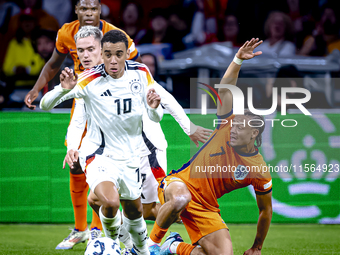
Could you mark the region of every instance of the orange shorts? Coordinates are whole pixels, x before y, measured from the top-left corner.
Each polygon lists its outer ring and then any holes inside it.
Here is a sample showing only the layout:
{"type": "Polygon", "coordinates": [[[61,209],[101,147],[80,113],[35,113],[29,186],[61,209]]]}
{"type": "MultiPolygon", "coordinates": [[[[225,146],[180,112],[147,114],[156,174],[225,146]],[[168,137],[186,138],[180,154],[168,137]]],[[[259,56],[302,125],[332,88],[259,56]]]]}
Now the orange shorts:
{"type": "MultiPolygon", "coordinates": [[[[193,200],[192,199],[181,214],[181,218],[186,229],[189,235],[192,244],[196,244],[201,238],[205,236],[221,229],[228,229],[227,225],[224,222],[219,213],[208,209],[201,204],[193,200]]],[[[158,191],[159,201],[160,199],[161,205],[165,203],[164,193],[167,186],[172,182],[179,181],[184,182],[174,174],[165,177],[160,183],[158,191]]]]}

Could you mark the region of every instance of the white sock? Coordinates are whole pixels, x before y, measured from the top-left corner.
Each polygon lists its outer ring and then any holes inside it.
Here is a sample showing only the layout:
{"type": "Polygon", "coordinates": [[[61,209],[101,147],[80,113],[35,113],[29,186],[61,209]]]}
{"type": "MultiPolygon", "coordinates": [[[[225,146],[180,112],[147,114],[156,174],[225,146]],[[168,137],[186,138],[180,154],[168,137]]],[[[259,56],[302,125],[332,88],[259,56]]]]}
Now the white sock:
{"type": "Polygon", "coordinates": [[[150,253],[148,249],[147,240],[147,231],[146,224],[144,220],[143,216],[137,219],[133,220],[128,219],[128,218],[123,215],[123,221],[126,227],[126,228],[129,232],[133,243],[133,247],[135,251],[136,251],[138,255],[149,255],[150,253]]]}
{"type": "Polygon", "coordinates": [[[162,242],[157,243],[152,240],[150,239],[152,238],[148,238],[147,242],[148,246],[156,245],[160,246],[160,243],[162,242]]]}
{"type": "Polygon", "coordinates": [[[121,225],[121,215],[119,209],[117,212],[116,216],[113,218],[108,218],[103,215],[102,210],[102,205],[99,210],[99,215],[103,228],[105,235],[105,236],[110,238],[118,242],[118,238],[121,225]]]}
{"type": "Polygon", "coordinates": [[[178,245],[181,243],[177,241],[174,241],[170,246],[170,252],[174,254],[176,254],[178,245]]]}
{"type": "MultiPolygon", "coordinates": [[[[120,227],[119,241],[123,243],[127,249],[131,249],[133,246],[132,240],[130,234],[127,230],[125,220],[124,222],[124,217],[121,218],[123,218],[123,222],[121,228],[120,227]]],[[[123,211],[122,214],[123,216],[123,211]]]]}

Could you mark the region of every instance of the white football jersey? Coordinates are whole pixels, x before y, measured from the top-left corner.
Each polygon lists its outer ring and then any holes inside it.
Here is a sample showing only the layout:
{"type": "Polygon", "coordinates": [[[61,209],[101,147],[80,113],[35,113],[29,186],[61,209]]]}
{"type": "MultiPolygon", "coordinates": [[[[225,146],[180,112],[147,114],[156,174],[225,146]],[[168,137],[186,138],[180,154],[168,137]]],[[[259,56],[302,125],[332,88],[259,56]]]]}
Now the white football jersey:
{"type": "MultiPolygon", "coordinates": [[[[143,136],[144,144],[142,145],[142,149],[141,156],[146,156],[156,149],[162,150],[166,150],[167,146],[167,142],[165,138],[164,134],[159,123],[151,121],[146,112],[143,115],[143,136]]],[[[161,104],[175,119],[187,135],[190,135],[196,132],[197,128],[190,120],[179,103],[177,102],[175,98],[160,85],[155,82],[155,87],[157,88],[157,92],[161,98],[161,104]]]]}
{"type": "MultiPolygon", "coordinates": [[[[165,151],[167,147],[167,142],[166,140],[160,124],[150,120],[150,119],[145,108],[143,115],[143,131],[142,133],[144,142],[141,147],[141,156],[146,156],[156,149],[165,151]]],[[[172,95],[161,86],[155,82],[154,86],[161,98],[161,104],[175,119],[187,135],[190,135],[196,132],[197,128],[190,120],[182,108],[172,95]]],[[[79,146],[86,122],[89,118],[89,117],[85,110],[84,99],[76,99],[73,115],[67,132],[67,144],[68,150],[72,149],[77,150],[79,146]]]]}
{"type": "Polygon", "coordinates": [[[142,143],[142,117],[144,109],[146,109],[151,120],[158,122],[161,120],[163,112],[161,105],[156,109],[152,109],[147,105],[146,96],[148,89],[153,88],[155,83],[146,66],[132,61],[126,61],[124,75],[118,79],[114,79],[106,73],[104,64],[95,67],[85,71],[79,76],[77,84],[73,90],[66,90],[59,86],[45,95],[41,101],[40,106],[43,110],[48,110],[60,103],[71,98],[83,98],[85,103],[86,111],[89,116],[88,121],[88,130],[81,147],[80,153],[84,155],[98,154],[102,154],[117,160],[129,160],[135,157],[139,157],[142,143]]]}

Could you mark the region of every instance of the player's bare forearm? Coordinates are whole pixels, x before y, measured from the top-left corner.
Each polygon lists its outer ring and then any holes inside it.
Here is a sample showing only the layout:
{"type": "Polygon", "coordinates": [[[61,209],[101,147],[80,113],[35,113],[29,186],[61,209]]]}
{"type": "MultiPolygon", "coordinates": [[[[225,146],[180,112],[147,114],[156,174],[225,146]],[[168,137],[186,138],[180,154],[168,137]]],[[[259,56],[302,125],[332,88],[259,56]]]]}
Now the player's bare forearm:
{"type": "Polygon", "coordinates": [[[33,103],[36,98],[37,98],[39,93],[48,82],[53,79],[53,78],[57,73],[60,68],[60,67],[66,56],[67,55],[60,55],[55,51],[54,51],[51,58],[50,59],[45,65],[43,68],[37,81],[33,88],[32,88],[25,97],[24,103],[31,109],[34,110],[36,107],[33,103]]]}
{"type": "MultiPolygon", "coordinates": [[[[231,111],[232,107],[232,94],[230,90],[226,88],[218,88],[218,93],[222,103],[222,105],[221,105],[218,100],[217,110],[217,114],[220,115],[228,114],[231,111]]],[[[223,84],[232,85],[236,85],[239,73],[241,66],[232,61],[229,66],[224,75],[220,83],[223,84]]]]}
{"type": "MultiPolygon", "coordinates": [[[[236,64],[233,60],[228,67],[226,71],[221,80],[220,84],[225,84],[236,85],[239,74],[240,68],[241,70],[241,65],[236,64]]],[[[225,89],[221,88],[219,89],[219,93],[229,89],[225,89]]]]}
{"type": "Polygon", "coordinates": [[[54,77],[58,72],[66,56],[60,55],[55,51],[54,51],[51,57],[48,61],[43,68],[37,81],[33,88],[33,89],[38,91],[42,90],[45,85],[54,78],[54,77]]]}
{"type": "Polygon", "coordinates": [[[257,226],[257,232],[254,243],[252,248],[255,248],[261,250],[264,241],[269,229],[272,217],[272,192],[269,192],[269,193],[261,195],[256,195],[257,204],[259,209],[259,216],[257,226]]]}
{"type": "MultiPolygon", "coordinates": [[[[237,52],[234,59],[229,66],[222,78],[220,84],[236,85],[239,73],[241,67],[242,61],[254,58],[254,57],[262,54],[261,51],[254,52],[255,48],[260,45],[264,41],[259,41],[259,38],[253,38],[249,41],[246,41],[242,47],[237,52]]],[[[222,105],[218,103],[217,111],[218,115],[222,115],[226,114],[230,112],[232,108],[232,95],[228,88],[219,88],[218,93],[222,101],[222,105]]]]}
{"type": "Polygon", "coordinates": [[[270,226],[272,215],[272,210],[268,208],[268,209],[261,211],[259,217],[257,227],[257,233],[252,248],[255,248],[261,250],[263,245],[263,243],[268,232],[270,226]]]}
{"type": "Polygon", "coordinates": [[[32,90],[41,91],[48,82],[53,79],[53,78],[57,73],[59,69],[52,69],[51,67],[47,62],[46,64],[42,70],[39,77],[37,81],[32,89],[32,90]]]}

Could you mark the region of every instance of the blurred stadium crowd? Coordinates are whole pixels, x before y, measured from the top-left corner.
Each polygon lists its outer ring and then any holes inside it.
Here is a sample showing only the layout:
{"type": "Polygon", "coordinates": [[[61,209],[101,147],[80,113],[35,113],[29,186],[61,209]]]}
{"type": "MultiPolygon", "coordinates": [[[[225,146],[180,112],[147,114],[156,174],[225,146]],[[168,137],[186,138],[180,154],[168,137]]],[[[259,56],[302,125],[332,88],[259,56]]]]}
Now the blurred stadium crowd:
{"type": "MultiPolygon", "coordinates": [[[[145,45],[146,52],[140,50],[141,54],[148,53],[143,61],[153,69],[155,78],[171,92],[176,93],[176,86],[183,86],[183,82],[173,82],[173,87],[166,84],[167,77],[159,75],[158,68],[162,61],[173,58],[173,53],[216,42],[226,42],[229,47],[238,47],[246,40],[253,37],[260,37],[265,42],[258,48],[270,57],[317,56],[323,57],[340,50],[339,17],[337,1],[327,0],[279,0],[275,1],[267,0],[254,1],[248,0],[169,0],[155,1],[135,0],[131,1],[111,0],[101,0],[102,8],[101,18],[122,29],[132,38],[138,47],[145,45]],[[153,45],[165,45],[160,52],[152,50],[153,45]]],[[[42,68],[53,52],[57,31],[63,24],[78,19],[73,10],[77,0],[0,0],[0,109],[7,108],[24,108],[23,98],[33,86],[42,68]]],[[[303,77],[295,66],[287,66],[277,72],[277,77],[303,77]]],[[[60,82],[58,74],[46,87],[44,93],[60,82]]],[[[72,66],[74,62],[70,58],[64,62],[64,66],[72,66]]],[[[339,77],[340,71],[330,73],[333,77],[339,77]]],[[[324,108],[335,107],[325,101],[324,108]]],[[[189,106],[183,101],[184,108],[189,106]]]]}

